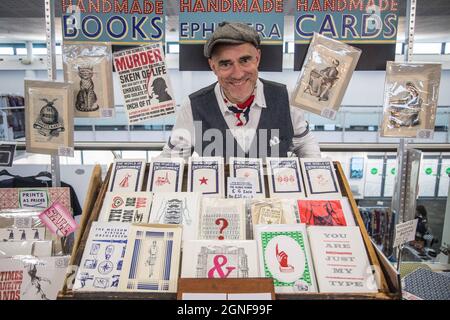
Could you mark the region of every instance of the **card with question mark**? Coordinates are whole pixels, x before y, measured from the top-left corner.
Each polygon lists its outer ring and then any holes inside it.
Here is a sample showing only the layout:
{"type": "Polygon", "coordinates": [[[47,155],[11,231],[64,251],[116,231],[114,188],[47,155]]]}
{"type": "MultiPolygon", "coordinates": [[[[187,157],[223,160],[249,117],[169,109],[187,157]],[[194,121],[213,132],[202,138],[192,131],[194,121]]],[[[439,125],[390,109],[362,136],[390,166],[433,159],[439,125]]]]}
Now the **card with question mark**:
{"type": "Polygon", "coordinates": [[[211,240],[245,240],[246,236],[245,202],[243,199],[220,199],[204,198],[202,204],[202,212],[200,222],[200,239],[211,240]]]}

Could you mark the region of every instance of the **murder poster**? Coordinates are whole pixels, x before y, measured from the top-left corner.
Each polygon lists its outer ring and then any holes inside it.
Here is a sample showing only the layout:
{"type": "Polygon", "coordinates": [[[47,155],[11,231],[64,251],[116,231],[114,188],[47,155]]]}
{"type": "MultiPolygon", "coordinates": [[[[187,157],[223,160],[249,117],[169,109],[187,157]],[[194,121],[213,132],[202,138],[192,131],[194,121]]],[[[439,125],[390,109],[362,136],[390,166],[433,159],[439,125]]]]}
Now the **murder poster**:
{"type": "Polygon", "coordinates": [[[114,64],[116,72],[118,73],[122,92],[124,99],[124,103],[125,111],[128,117],[128,123],[132,124],[144,122],[148,120],[164,116],[175,113],[175,102],[171,88],[167,70],[163,48],[161,42],[149,45],[125,50],[114,53],[114,64]]]}

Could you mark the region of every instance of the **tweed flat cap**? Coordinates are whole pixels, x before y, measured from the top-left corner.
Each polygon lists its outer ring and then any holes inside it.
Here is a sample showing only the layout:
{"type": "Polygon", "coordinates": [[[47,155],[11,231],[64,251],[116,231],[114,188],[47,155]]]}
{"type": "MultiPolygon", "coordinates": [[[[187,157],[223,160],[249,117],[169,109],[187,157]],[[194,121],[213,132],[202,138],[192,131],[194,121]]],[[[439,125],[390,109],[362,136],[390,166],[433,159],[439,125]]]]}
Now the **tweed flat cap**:
{"type": "Polygon", "coordinates": [[[204,46],[204,56],[210,59],[214,46],[218,44],[235,44],[250,43],[254,45],[255,47],[259,47],[261,41],[259,36],[256,30],[246,24],[237,22],[221,22],[215,30],[211,37],[207,41],[204,46]]]}

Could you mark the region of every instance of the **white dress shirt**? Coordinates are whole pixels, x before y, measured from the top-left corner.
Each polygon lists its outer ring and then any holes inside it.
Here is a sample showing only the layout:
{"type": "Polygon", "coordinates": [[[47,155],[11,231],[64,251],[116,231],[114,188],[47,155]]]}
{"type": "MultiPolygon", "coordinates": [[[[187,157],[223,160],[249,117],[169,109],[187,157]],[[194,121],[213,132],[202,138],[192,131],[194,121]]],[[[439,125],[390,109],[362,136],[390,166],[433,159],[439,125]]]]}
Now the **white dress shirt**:
{"type": "MultiPolygon", "coordinates": [[[[214,90],[219,107],[230,130],[240,147],[246,152],[249,150],[253,139],[254,139],[260,118],[262,109],[267,107],[264,92],[263,83],[258,79],[257,81],[255,98],[250,108],[249,115],[249,120],[245,126],[236,126],[237,120],[234,113],[228,109],[222,97],[221,90],[219,83],[216,84],[214,90]]],[[[179,112],[168,143],[166,143],[160,156],[163,157],[182,157],[186,160],[191,155],[192,149],[191,147],[195,145],[194,124],[191,106],[189,97],[183,103],[179,112]]],[[[299,157],[306,158],[321,158],[319,144],[309,130],[307,122],[304,119],[304,114],[302,110],[296,107],[290,106],[290,111],[294,135],[291,146],[289,150],[294,153],[299,157]]]]}

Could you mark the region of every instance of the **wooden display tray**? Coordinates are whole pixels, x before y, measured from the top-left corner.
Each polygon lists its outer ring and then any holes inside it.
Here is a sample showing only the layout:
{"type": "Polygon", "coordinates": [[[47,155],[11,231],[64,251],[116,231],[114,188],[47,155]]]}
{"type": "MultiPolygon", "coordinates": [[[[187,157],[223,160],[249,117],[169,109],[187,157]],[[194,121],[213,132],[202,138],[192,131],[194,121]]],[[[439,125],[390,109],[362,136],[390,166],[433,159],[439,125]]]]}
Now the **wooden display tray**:
{"type": "MultiPolygon", "coordinates": [[[[379,293],[313,293],[291,294],[276,294],[276,298],[281,300],[300,299],[318,300],[323,299],[380,299],[384,300],[395,299],[401,299],[401,292],[398,274],[391,264],[382,255],[375,247],[371,241],[364,224],[341,165],[338,161],[333,161],[341,189],[342,195],[347,197],[350,203],[355,222],[360,228],[362,236],[368,255],[370,263],[375,269],[379,271],[376,277],[379,279],[379,293]]],[[[103,182],[99,187],[97,178],[95,185],[90,186],[93,190],[93,192],[98,191],[96,199],[91,210],[83,211],[82,224],[86,224],[85,230],[80,230],[82,234],[75,244],[71,259],[71,264],[79,266],[92,222],[96,221],[100,213],[107,189],[112,169],[111,164],[103,182]]],[[[74,292],[65,286],[58,296],[58,299],[176,299],[176,293],[149,293],[117,292],[74,292]]],[[[182,190],[187,191],[187,164],[184,171],[182,190]]],[[[143,183],[143,188],[145,188],[147,183],[149,171],[149,164],[147,164],[143,183]]],[[[225,166],[225,177],[229,176],[228,166],[225,166]]],[[[266,190],[268,196],[267,178],[265,178],[266,190]]]]}

